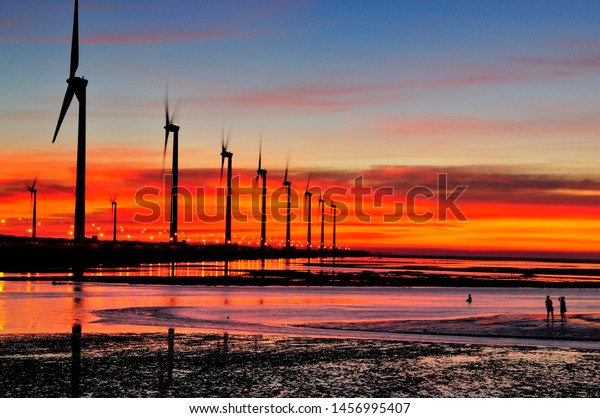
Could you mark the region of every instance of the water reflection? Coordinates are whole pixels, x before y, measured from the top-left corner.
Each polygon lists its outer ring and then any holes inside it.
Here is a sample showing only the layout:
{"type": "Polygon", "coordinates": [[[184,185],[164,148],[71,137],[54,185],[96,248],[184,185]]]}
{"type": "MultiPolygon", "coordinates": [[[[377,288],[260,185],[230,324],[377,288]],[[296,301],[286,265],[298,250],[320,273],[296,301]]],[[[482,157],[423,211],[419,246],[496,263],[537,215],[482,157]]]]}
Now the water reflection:
{"type": "Polygon", "coordinates": [[[72,313],[73,316],[71,322],[75,325],[81,326],[85,319],[85,296],[83,293],[83,284],[80,282],[74,282],[73,286],[69,286],[69,288],[74,294],[73,300],[72,313]]]}

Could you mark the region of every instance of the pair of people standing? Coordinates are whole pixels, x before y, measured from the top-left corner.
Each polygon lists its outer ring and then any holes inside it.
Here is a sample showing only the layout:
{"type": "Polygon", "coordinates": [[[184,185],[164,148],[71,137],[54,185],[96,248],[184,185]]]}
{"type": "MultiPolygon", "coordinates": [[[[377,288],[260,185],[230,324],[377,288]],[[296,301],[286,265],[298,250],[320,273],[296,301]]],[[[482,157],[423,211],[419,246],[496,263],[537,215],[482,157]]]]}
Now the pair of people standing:
{"type": "MultiPolygon", "coordinates": [[[[554,323],[554,311],[553,304],[552,300],[548,294],[545,302],[547,311],[547,321],[549,324],[549,319],[551,315],[553,321],[554,323]]],[[[566,320],[565,317],[565,313],[567,312],[565,296],[562,296],[558,298],[558,299],[560,303],[560,311],[561,321],[563,324],[566,320]]]]}

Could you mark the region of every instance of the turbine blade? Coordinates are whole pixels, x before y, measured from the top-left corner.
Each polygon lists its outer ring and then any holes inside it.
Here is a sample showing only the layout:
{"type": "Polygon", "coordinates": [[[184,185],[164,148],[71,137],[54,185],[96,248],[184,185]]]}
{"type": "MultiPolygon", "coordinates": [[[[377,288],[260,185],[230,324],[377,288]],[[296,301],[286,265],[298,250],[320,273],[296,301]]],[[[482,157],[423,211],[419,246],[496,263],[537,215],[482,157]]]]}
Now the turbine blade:
{"type": "Polygon", "coordinates": [[[224,163],[225,157],[226,147],[224,135],[224,122],[222,128],[221,149],[222,147],[221,154],[222,159],[221,168],[220,177],[220,181],[222,184],[223,171],[224,167],[224,163]]]}
{"type": "Polygon", "coordinates": [[[221,155],[222,156],[222,160],[220,176],[220,180],[222,183],[223,171],[224,167],[224,163],[225,157],[223,152],[221,155]]]}
{"type": "Polygon", "coordinates": [[[170,124],[172,124],[175,122],[177,113],[178,111],[179,99],[175,104],[173,111],[172,111],[170,120],[170,124]]]}
{"type": "Polygon", "coordinates": [[[73,78],[78,67],[79,61],[79,52],[78,19],[78,0],[75,0],[74,17],[73,31],[72,40],[71,52],[70,73],[70,78],[73,78]]]}
{"type": "Polygon", "coordinates": [[[262,151],[262,131],[261,134],[259,141],[259,157],[258,166],[258,170],[261,170],[262,151]]]}
{"type": "Polygon", "coordinates": [[[168,84],[168,80],[167,80],[165,92],[165,97],[164,101],[165,105],[165,125],[170,125],[171,123],[170,115],[169,110],[169,99],[168,90],[169,92],[168,84]]]}
{"type": "Polygon", "coordinates": [[[165,129],[165,142],[163,154],[162,168],[162,172],[164,176],[165,167],[165,163],[167,147],[169,134],[169,130],[167,129],[165,129]]]}
{"type": "Polygon", "coordinates": [[[37,176],[36,176],[33,181],[31,188],[33,191],[35,188],[35,186],[37,182],[37,176]]]}
{"type": "Polygon", "coordinates": [[[228,150],[228,146],[230,138],[232,128],[230,126],[228,133],[227,138],[224,144],[226,150],[228,150]]]}
{"type": "Polygon", "coordinates": [[[223,123],[222,129],[222,133],[221,144],[222,152],[225,152],[226,150],[224,134],[224,125],[223,123]]]}
{"type": "Polygon", "coordinates": [[[286,164],[284,178],[284,183],[288,182],[287,181],[288,176],[289,160],[289,155],[286,161],[286,164]]]}
{"type": "Polygon", "coordinates": [[[57,125],[52,142],[53,144],[57,137],[60,128],[68,109],[73,98],[75,93],[75,89],[69,84],[65,95],[60,113],[57,125]]]}
{"type": "Polygon", "coordinates": [[[258,171],[262,170],[261,169],[261,160],[262,160],[261,156],[261,152],[259,151],[258,167],[258,171]]]}
{"type": "Polygon", "coordinates": [[[310,180],[311,176],[311,174],[309,171],[308,180],[307,178],[307,183],[305,191],[307,192],[309,189],[310,180]]]}
{"type": "Polygon", "coordinates": [[[165,140],[163,156],[164,154],[165,156],[167,149],[169,134],[169,130],[167,129],[165,129],[165,140]]]}

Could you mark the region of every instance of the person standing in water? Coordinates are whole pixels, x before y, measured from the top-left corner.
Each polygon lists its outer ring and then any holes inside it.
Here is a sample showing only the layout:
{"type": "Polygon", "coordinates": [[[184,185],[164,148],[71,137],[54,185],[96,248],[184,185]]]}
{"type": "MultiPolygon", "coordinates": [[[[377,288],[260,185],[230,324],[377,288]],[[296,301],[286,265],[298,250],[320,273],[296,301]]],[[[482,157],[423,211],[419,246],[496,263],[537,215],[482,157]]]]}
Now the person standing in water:
{"type": "Polygon", "coordinates": [[[468,298],[466,300],[467,303],[471,303],[472,301],[472,299],[471,294],[468,294],[468,298]]]}
{"type": "Polygon", "coordinates": [[[565,298],[566,297],[562,296],[558,298],[558,299],[560,303],[560,309],[561,323],[563,323],[566,321],[565,314],[567,311],[565,298]]]}
{"type": "Polygon", "coordinates": [[[549,319],[551,315],[554,323],[554,314],[553,303],[549,295],[548,294],[545,303],[547,311],[547,323],[549,323],[549,319]]]}

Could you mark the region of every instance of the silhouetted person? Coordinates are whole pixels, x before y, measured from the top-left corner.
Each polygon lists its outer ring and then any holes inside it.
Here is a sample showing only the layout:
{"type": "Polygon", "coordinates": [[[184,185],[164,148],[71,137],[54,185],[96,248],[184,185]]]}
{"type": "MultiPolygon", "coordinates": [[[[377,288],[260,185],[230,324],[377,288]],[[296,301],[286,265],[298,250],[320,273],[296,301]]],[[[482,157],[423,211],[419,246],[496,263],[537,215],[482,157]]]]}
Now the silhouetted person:
{"type": "Polygon", "coordinates": [[[549,295],[548,294],[545,303],[547,311],[547,322],[549,322],[549,319],[551,315],[554,323],[554,312],[553,303],[549,295]]]}
{"type": "Polygon", "coordinates": [[[466,300],[467,303],[471,303],[472,302],[472,298],[471,294],[468,294],[468,298],[466,300]]]}
{"type": "Polygon", "coordinates": [[[560,308],[561,322],[563,323],[566,321],[565,314],[567,311],[565,298],[566,297],[562,296],[558,298],[558,299],[560,303],[560,308]]]}

